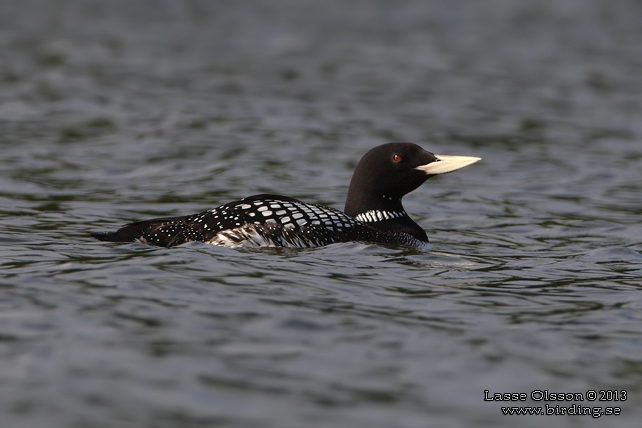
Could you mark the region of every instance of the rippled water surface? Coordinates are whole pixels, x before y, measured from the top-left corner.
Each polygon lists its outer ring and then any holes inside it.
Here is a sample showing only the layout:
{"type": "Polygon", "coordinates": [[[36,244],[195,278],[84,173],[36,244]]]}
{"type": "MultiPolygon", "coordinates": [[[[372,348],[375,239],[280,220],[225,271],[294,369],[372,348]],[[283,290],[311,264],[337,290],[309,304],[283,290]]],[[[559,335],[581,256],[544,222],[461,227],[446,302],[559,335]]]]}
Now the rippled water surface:
{"type": "Polygon", "coordinates": [[[439,427],[590,426],[637,427],[642,416],[642,253],[642,7],[639,2],[509,1],[212,2],[184,1],[29,1],[5,1],[0,8],[0,420],[2,427],[439,427]],[[482,163],[430,181],[405,199],[406,210],[429,232],[433,251],[350,243],[305,250],[240,251],[192,243],[171,249],[94,242],[88,232],[111,230],[127,222],[157,216],[189,214],[259,192],[279,193],[342,209],[352,170],[366,150],[388,141],[412,141],[435,153],[481,156],[482,163]],[[503,416],[500,403],[484,401],[484,392],[548,392],[626,391],[626,401],[523,401],[527,405],[621,407],[618,416],[503,416]]]}

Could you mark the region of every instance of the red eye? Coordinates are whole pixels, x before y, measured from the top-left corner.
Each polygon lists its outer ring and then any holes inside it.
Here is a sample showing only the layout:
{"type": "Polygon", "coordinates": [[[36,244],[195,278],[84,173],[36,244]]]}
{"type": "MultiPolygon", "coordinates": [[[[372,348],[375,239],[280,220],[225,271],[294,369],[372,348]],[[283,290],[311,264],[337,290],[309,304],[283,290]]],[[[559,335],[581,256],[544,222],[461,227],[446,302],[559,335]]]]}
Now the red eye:
{"type": "Polygon", "coordinates": [[[396,162],[400,162],[402,159],[400,155],[396,154],[394,154],[393,157],[393,161],[396,162]]]}

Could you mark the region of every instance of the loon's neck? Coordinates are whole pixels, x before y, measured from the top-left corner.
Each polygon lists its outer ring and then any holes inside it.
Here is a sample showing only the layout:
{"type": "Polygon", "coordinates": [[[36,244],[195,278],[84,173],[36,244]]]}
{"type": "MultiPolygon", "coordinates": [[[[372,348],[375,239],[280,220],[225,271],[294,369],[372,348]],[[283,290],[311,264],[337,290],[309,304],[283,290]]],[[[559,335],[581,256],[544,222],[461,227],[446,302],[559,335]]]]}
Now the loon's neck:
{"type": "Polygon", "coordinates": [[[402,204],[401,199],[381,194],[377,195],[373,193],[359,194],[352,194],[349,192],[345,208],[345,213],[350,216],[379,230],[392,233],[406,233],[422,241],[428,242],[427,236],[424,230],[408,216],[402,204]]]}
{"type": "Polygon", "coordinates": [[[349,215],[356,218],[370,211],[379,211],[395,213],[405,213],[401,200],[402,198],[390,196],[383,194],[378,194],[374,192],[354,192],[351,186],[347,199],[344,212],[349,215]]]}

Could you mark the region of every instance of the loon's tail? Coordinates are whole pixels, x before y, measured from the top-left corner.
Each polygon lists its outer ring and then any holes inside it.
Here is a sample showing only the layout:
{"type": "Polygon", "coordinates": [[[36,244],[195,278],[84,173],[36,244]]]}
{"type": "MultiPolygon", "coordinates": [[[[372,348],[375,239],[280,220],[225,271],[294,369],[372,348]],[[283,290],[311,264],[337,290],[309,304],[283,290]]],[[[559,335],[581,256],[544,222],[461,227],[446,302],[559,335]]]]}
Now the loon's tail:
{"type": "Polygon", "coordinates": [[[91,235],[98,240],[112,242],[132,242],[137,241],[158,246],[169,247],[182,244],[189,241],[203,240],[202,236],[188,225],[185,221],[186,217],[170,217],[166,218],[159,218],[131,223],[126,225],[114,232],[92,232],[91,235]]]}

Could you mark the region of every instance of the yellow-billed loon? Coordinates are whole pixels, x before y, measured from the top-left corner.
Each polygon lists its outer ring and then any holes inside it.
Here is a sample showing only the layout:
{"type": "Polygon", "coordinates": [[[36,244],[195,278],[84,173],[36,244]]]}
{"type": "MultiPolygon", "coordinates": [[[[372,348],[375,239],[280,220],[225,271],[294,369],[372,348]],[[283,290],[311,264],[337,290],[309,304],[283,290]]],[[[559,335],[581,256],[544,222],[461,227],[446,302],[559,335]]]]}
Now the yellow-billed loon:
{"type": "Polygon", "coordinates": [[[479,157],[435,155],[412,143],[389,143],[374,148],[365,154],[358,164],[351,180],[344,212],[324,206],[302,202],[290,197],[268,194],[255,195],[193,215],[151,219],[128,224],[114,232],[92,233],[99,240],[115,242],[130,242],[137,241],[157,246],[170,247],[193,241],[229,247],[317,247],[339,242],[358,241],[401,245],[417,247],[429,247],[428,238],[424,230],[408,216],[402,205],[402,197],[417,188],[432,176],[451,172],[480,161],[479,157]]]}

